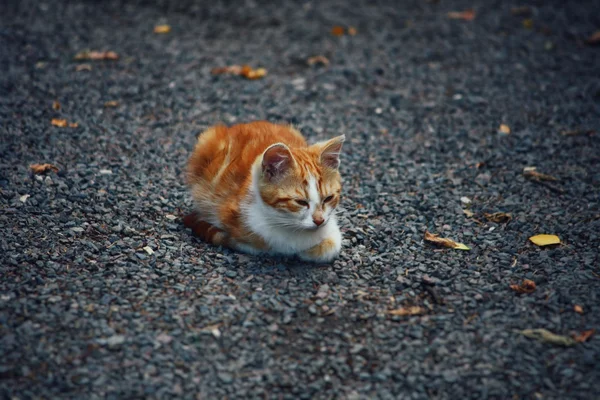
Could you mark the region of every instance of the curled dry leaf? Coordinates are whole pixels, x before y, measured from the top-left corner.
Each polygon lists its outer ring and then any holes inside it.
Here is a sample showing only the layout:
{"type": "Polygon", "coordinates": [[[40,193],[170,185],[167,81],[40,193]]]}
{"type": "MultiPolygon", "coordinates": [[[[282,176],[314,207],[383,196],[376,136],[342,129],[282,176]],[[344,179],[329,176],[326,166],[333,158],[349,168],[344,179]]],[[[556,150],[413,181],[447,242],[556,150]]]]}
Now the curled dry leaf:
{"type": "Polygon", "coordinates": [[[600,30],[595,32],[591,35],[585,40],[585,43],[589,45],[600,45],[600,30]]]}
{"type": "Polygon", "coordinates": [[[543,234],[538,234],[540,235],[536,235],[529,238],[530,241],[539,246],[544,246],[551,245],[560,244],[561,242],[559,237],[555,235],[543,234]]]}
{"type": "Polygon", "coordinates": [[[517,284],[510,285],[510,288],[514,291],[518,293],[524,293],[528,294],[533,293],[536,289],[536,285],[533,281],[528,279],[524,279],[520,285],[515,285],[517,284]]]}
{"type": "Polygon", "coordinates": [[[436,244],[441,245],[445,247],[462,250],[470,250],[469,247],[461,243],[456,242],[450,239],[444,238],[440,238],[439,235],[430,233],[431,232],[426,231],[424,236],[424,240],[436,244]]]}
{"type": "Polygon", "coordinates": [[[159,34],[165,34],[170,32],[171,30],[171,29],[170,25],[165,24],[163,25],[158,25],[154,27],[154,33],[159,34]]]}
{"type": "Polygon", "coordinates": [[[498,129],[499,132],[503,134],[510,134],[511,132],[511,130],[509,126],[505,124],[501,124],[498,129]]]}
{"type": "Polygon", "coordinates": [[[267,70],[263,68],[253,69],[248,65],[234,65],[230,66],[213,68],[210,72],[214,75],[225,74],[231,74],[245,77],[247,79],[258,79],[263,77],[267,74],[267,70]]]}
{"type": "Polygon", "coordinates": [[[574,305],[574,311],[580,314],[583,314],[583,308],[579,305],[574,305]]]}
{"type": "Polygon", "coordinates": [[[419,315],[423,314],[426,310],[422,307],[418,306],[412,306],[408,307],[403,307],[396,309],[387,311],[387,314],[398,316],[404,316],[419,315]]]}
{"type": "Polygon", "coordinates": [[[74,58],[76,60],[90,60],[94,61],[101,60],[118,60],[119,57],[118,54],[113,51],[83,51],[76,54],[74,58]]]}
{"type": "Polygon", "coordinates": [[[343,36],[345,32],[345,31],[344,27],[340,26],[334,26],[331,31],[331,34],[335,36],[343,36]]]}
{"type": "Polygon", "coordinates": [[[545,329],[541,328],[542,329],[528,329],[516,332],[521,334],[525,336],[542,342],[566,347],[575,345],[577,342],[576,340],[567,336],[557,335],[545,329]]]}
{"type": "Polygon", "coordinates": [[[326,66],[329,65],[330,62],[329,61],[325,56],[319,55],[320,56],[316,56],[308,58],[307,63],[311,66],[317,64],[321,64],[326,66]]]}
{"type": "Polygon", "coordinates": [[[119,102],[115,100],[105,101],[104,106],[106,108],[111,108],[118,107],[119,103],[119,102]]]}
{"type": "Polygon", "coordinates": [[[573,338],[577,343],[581,343],[585,342],[595,333],[595,329],[590,329],[592,330],[587,330],[582,332],[579,334],[573,334],[573,338]]]}
{"type": "Polygon", "coordinates": [[[61,108],[61,106],[59,102],[57,101],[53,101],[52,107],[54,110],[59,111],[61,108]]]}
{"type": "Polygon", "coordinates": [[[57,172],[60,170],[55,165],[47,163],[43,164],[34,164],[30,165],[30,168],[34,174],[41,174],[45,173],[49,171],[57,172]]]}
{"type": "Polygon", "coordinates": [[[484,217],[490,221],[497,223],[505,223],[509,222],[512,218],[511,214],[506,213],[502,212],[497,212],[495,213],[484,213],[484,217]]]}
{"type": "Polygon", "coordinates": [[[464,11],[458,12],[455,11],[447,13],[448,18],[453,19],[458,19],[468,21],[473,21],[476,15],[474,10],[473,9],[469,9],[464,11]]]}
{"type": "Polygon", "coordinates": [[[525,167],[523,171],[523,175],[528,178],[535,180],[542,181],[558,181],[558,179],[550,175],[545,174],[538,172],[537,171],[536,167],[525,167]]]}

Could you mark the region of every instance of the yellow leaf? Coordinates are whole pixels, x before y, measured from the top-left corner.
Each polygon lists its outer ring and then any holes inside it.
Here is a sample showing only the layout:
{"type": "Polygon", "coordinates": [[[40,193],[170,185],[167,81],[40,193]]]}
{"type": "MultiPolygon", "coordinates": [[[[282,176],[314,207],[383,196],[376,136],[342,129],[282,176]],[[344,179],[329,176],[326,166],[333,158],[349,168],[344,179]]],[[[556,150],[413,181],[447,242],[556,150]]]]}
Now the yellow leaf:
{"type": "Polygon", "coordinates": [[[539,246],[545,246],[549,245],[560,244],[561,242],[559,237],[555,235],[543,234],[538,234],[540,235],[536,235],[529,238],[530,241],[539,246]]]}
{"type": "Polygon", "coordinates": [[[431,232],[426,231],[424,236],[424,240],[433,243],[441,245],[445,247],[461,250],[470,250],[469,247],[461,243],[456,242],[450,239],[444,238],[440,238],[439,235],[430,233],[431,232]]]}
{"type": "Polygon", "coordinates": [[[498,130],[502,133],[505,134],[510,134],[511,132],[511,130],[509,126],[505,124],[501,124],[498,130]]]}
{"type": "Polygon", "coordinates": [[[170,32],[171,31],[171,27],[170,26],[165,24],[166,25],[158,25],[154,27],[154,33],[161,34],[165,34],[170,32]]]}

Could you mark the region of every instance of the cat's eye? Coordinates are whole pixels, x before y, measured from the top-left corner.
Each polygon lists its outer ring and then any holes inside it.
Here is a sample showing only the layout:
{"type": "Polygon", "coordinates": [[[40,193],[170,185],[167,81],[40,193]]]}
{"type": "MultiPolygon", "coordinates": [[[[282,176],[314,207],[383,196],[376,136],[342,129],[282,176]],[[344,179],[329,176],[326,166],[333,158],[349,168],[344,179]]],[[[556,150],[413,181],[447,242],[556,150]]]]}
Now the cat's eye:
{"type": "Polygon", "coordinates": [[[328,196],[322,201],[325,203],[327,203],[333,200],[334,196],[332,195],[328,196]]]}
{"type": "Polygon", "coordinates": [[[303,200],[295,200],[297,204],[299,204],[301,206],[305,207],[309,207],[309,203],[307,201],[303,200]]]}

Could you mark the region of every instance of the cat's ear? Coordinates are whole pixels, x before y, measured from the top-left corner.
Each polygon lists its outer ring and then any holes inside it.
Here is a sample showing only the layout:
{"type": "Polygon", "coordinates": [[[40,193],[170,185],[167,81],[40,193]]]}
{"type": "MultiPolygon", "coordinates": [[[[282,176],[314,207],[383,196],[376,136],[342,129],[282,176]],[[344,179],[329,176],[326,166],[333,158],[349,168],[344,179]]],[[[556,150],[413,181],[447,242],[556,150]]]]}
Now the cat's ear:
{"type": "Polygon", "coordinates": [[[272,181],[276,181],[284,175],[293,164],[294,161],[288,147],[280,142],[269,147],[263,154],[262,165],[263,176],[272,181]]]}
{"type": "Polygon", "coordinates": [[[340,155],[343,143],[345,140],[345,135],[341,135],[331,139],[328,141],[318,144],[321,148],[321,163],[328,168],[337,169],[340,163],[340,155]]]}

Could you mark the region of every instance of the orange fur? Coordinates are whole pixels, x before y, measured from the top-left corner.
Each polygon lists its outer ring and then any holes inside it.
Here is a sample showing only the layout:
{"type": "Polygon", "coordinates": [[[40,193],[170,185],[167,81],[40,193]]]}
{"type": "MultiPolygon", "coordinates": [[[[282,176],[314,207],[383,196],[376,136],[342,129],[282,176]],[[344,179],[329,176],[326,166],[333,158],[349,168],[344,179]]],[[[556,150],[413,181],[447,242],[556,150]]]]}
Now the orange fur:
{"type": "Polygon", "coordinates": [[[251,186],[255,183],[261,200],[265,205],[274,209],[291,213],[297,213],[308,207],[317,226],[323,222],[323,214],[336,208],[340,200],[341,182],[336,163],[343,137],[309,146],[301,134],[291,126],[274,124],[264,121],[259,121],[230,127],[219,125],[208,129],[200,135],[188,165],[187,181],[191,188],[196,208],[195,212],[186,217],[185,224],[204,240],[211,243],[236,248],[250,248],[260,251],[271,251],[269,243],[244,219],[244,207],[253,201],[250,194],[251,186]],[[308,198],[308,182],[311,178],[315,181],[320,199],[331,198],[314,207],[301,204],[299,200],[308,198]],[[260,178],[253,177],[252,171],[260,171],[260,178]],[[276,169],[286,168],[284,173],[276,169]],[[282,146],[272,146],[281,142],[282,146]],[[272,174],[277,175],[270,179],[272,174]]]}

